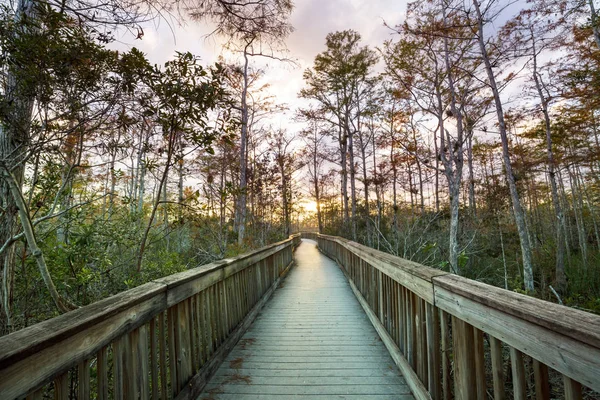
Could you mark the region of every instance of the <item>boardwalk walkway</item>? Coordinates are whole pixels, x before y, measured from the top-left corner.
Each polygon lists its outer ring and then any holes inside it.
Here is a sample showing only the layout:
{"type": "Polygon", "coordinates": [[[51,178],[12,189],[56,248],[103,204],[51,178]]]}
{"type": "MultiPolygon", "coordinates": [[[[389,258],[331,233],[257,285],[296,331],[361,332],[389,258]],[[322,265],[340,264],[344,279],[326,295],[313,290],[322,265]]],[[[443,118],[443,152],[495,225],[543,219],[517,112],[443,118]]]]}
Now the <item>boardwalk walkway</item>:
{"type": "Polygon", "coordinates": [[[413,399],[405,382],[351,290],[343,274],[334,262],[317,251],[314,241],[304,239],[295,254],[296,265],[206,387],[200,399],[212,400],[229,399],[241,400],[250,399],[272,400],[281,399],[378,399],[413,399]]]}

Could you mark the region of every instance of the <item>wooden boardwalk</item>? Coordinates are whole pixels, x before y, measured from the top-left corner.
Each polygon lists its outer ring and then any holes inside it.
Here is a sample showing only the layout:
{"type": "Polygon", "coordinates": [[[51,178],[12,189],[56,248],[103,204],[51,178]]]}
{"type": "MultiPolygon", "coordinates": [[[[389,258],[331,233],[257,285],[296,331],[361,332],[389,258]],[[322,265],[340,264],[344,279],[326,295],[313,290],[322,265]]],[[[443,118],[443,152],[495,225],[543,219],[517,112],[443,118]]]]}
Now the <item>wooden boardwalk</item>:
{"type": "Polygon", "coordinates": [[[304,239],[295,254],[296,265],[208,384],[199,399],[213,400],[226,399],[309,399],[313,400],[328,399],[413,399],[409,389],[382,342],[356,299],[343,274],[334,262],[317,251],[314,241],[304,239]]]}

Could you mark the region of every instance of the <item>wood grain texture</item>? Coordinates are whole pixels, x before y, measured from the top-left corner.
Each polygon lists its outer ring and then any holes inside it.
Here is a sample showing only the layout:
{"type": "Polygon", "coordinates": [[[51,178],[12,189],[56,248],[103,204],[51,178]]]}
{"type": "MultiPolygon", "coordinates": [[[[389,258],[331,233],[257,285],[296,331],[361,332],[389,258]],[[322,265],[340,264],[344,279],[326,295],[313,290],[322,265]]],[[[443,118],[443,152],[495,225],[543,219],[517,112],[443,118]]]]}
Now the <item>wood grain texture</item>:
{"type": "Polygon", "coordinates": [[[489,337],[490,341],[490,353],[491,357],[492,371],[494,394],[494,400],[503,400],[507,397],[505,396],[504,375],[504,364],[502,346],[502,342],[496,338],[490,335],[489,337]]]}
{"type": "Polygon", "coordinates": [[[589,345],[596,348],[600,348],[600,316],[517,293],[454,275],[435,276],[434,282],[436,287],[440,287],[477,302],[492,309],[499,310],[506,314],[542,327],[554,332],[589,345]]]}
{"type": "Polygon", "coordinates": [[[596,391],[600,391],[600,349],[579,341],[573,340],[559,333],[485,305],[436,285],[435,289],[437,306],[452,315],[465,321],[481,330],[567,376],[577,380],[596,391]]]}

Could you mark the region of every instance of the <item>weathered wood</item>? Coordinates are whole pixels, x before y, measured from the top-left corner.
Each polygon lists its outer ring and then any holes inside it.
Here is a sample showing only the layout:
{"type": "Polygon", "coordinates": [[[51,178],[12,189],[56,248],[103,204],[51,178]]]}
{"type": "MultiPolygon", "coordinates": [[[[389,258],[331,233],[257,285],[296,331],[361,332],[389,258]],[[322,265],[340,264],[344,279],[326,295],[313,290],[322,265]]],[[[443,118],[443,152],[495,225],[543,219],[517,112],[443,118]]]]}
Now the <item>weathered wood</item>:
{"type": "Polygon", "coordinates": [[[416,307],[413,293],[407,290],[406,303],[406,313],[407,335],[406,354],[406,358],[413,369],[415,369],[416,365],[416,356],[415,358],[416,350],[416,325],[416,307]]]}
{"type": "MultiPolygon", "coordinates": [[[[67,371],[54,380],[54,386],[55,384],[54,393],[54,400],[69,400],[69,394],[70,390],[69,385],[69,375],[67,371]]],[[[115,395],[115,399],[117,398],[115,395]]]]}
{"type": "Polygon", "coordinates": [[[565,375],[575,377],[582,383],[596,391],[600,391],[600,349],[569,338],[540,326],[487,306],[436,285],[435,290],[436,296],[436,306],[457,317],[468,322],[479,329],[501,340],[508,345],[534,358],[565,375]]]}
{"type": "Polygon", "coordinates": [[[98,400],[109,400],[109,390],[108,367],[108,347],[103,347],[97,354],[97,380],[98,400]]]}
{"type": "Polygon", "coordinates": [[[475,301],[480,304],[499,311],[516,318],[542,327],[553,332],[589,345],[596,348],[600,348],[600,316],[517,293],[454,275],[435,276],[435,285],[460,295],[465,298],[475,301]]]}
{"type": "Polygon", "coordinates": [[[549,400],[550,398],[549,374],[547,366],[537,360],[533,360],[534,377],[535,381],[536,400],[549,400]]]}
{"type": "Polygon", "coordinates": [[[151,321],[150,326],[150,362],[151,378],[152,388],[151,395],[153,400],[159,399],[159,369],[158,354],[159,340],[157,332],[157,324],[160,319],[156,318],[151,321]]]}
{"type": "Polygon", "coordinates": [[[440,310],[440,325],[442,353],[442,383],[443,399],[448,400],[452,398],[451,382],[450,355],[451,350],[449,328],[449,320],[448,316],[444,311],[440,310]]]}
{"type": "Polygon", "coordinates": [[[123,357],[124,349],[124,337],[119,337],[113,344],[113,378],[114,394],[115,400],[122,400],[125,398],[124,387],[124,361],[123,357]]]}
{"type": "Polygon", "coordinates": [[[131,332],[123,337],[123,347],[124,373],[123,377],[124,389],[124,395],[125,399],[137,398],[137,381],[136,377],[137,369],[136,363],[137,355],[135,354],[137,351],[137,330],[131,332]]]}
{"type": "Polygon", "coordinates": [[[477,391],[477,399],[483,399],[487,397],[486,391],[487,391],[485,367],[484,339],[484,333],[476,328],[472,328],[474,329],[474,339],[473,346],[474,350],[475,368],[474,372],[476,377],[477,391]]]}
{"type": "Polygon", "coordinates": [[[167,393],[167,365],[166,354],[168,345],[167,344],[166,332],[165,319],[165,312],[162,312],[158,317],[159,339],[159,361],[160,383],[160,397],[162,400],[166,400],[168,396],[167,393]]]}
{"type": "Polygon", "coordinates": [[[582,400],[582,388],[580,383],[566,376],[563,376],[564,387],[565,395],[565,400],[582,400]]]}
{"type": "MultiPolygon", "coordinates": [[[[75,366],[81,361],[95,355],[97,351],[133,328],[144,323],[158,313],[164,305],[165,298],[159,295],[146,297],[145,301],[139,302],[127,310],[111,316],[102,322],[88,327],[61,342],[54,343],[25,358],[14,363],[0,371],[0,398],[12,399],[22,396],[43,384],[50,381],[56,374],[75,366]]],[[[53,336],[51,332],[40,333],[40,334],[53,336]]],[[[11,339],[8,343],[12,343],[11,339]]]]}
{"type": "Polygon", "coordinates": [[[427,303],[426,306],[426,317],[427,339],[428,377],[428,390],[433,400],[442,400],[442,388],[440,378],[441,365],[440,360],[440,340],[438,312],[434,305],[427,303]]]}
{"type": "Polygon", "coordinates": [[[526,400],[526,393],[527,389],[525,372],[522,353],[518,350],[511,347],[510,349],[511,367],[513,383],[513,392],[515,400],[526,400]]]}
{"type": "MultiPolygon", "coordinates": [[[[98,325],[107,325],[109,321],[115,323],[111,317],[119,315],[124,311],[133,309],[133,307],[141,303],[160,303],[165,301],[164,295],[166,291],[166,286],[155,283],[149,283],[127,291],[40,323],[34,325],[0,338],[0,371],[9,367],[14,366],[17,362],[67,340],[71,341],[75,337],[89,329],[89,334],[98,335],[98,325]]],[[[114,333],[102,341],[107,344],[122,334],[115,326],[111,326],[114,333]]],[[[103,346],[99,346],[73,362],[70,366],[74,366],[80,361],[97,352],[103,346]]],[[[67,349],[75,344],[66,342],[62,345],[67,349]]]]}
{"type": "Polygon", "coordinates": [[[77,391],[77,400],[90,400],[90,373],[89,369],[90,365],[90,360],[84,360],[79,363],[77,371],[78,382],[77,391]]]}
{"type": "Polygon", "coordinates": [[[191,359],[188,326],[188,301],[183,301],[175,306],[177,314],[176,317],[176,329],[175,331],[176,339],[177,369],[177,380],[178,390],[182,389],[191,377],[191,367],[190,369],[191,359]]]}
{"type": "Polygon", "coordinates": [[[426,386],[428,386],[428,363],[426,327],[425,308],[425,301],[417,297],[417,314],[416,318],[417,334],[417,370],[422,382],[426,386]]]}
{"type": "MultiPolygon", "coordinates": [[[[146,400],[150,398],[150,377],[148,365],[149,358],[148,355],[148,330],[146,325],[142,325],[138,330],[139,333],[137,353],[138,357],[137,364],[138,369],[137,374],[139,391],[141,400],[146,400]]],[[[154,320],[152,320],[150,325],[153,325],[154,320]]]]}
{"type": "Polygon", "coordinates": [[[475,360],[473,351],[471,347],[474,341],[473,327],[459,318],[452,316],[452,329],[454,364],[454,371],[455,393],[456,398],[466,400],[477,399],[477,390],[475,368],[475,360]]]}
{"type": "Polygon", "coordinates": [[[494,400],[505,400],[504,374],[504,365],[502,349],[502,344],[500,340],[489,334],[490,343],[490,347],[492,370],[494,393],[494,400]]]}

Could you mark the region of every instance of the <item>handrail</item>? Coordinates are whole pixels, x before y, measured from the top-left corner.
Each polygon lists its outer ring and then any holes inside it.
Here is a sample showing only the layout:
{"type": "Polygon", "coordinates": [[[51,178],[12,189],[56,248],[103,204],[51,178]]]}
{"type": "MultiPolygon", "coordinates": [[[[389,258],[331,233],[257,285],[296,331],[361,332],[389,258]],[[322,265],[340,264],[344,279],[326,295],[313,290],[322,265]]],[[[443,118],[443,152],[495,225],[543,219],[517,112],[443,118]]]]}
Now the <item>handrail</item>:
{"type": "Polygon", "coordinates": [[[288,239],[236,257],[225,259],[151,282],[0,338],[0,400],[27,397],[36,399],[49,392],[57,399],[96,397],[100,399],[191,398],[199,393],[207,378],[216,368],[250,323],[291,265],[293,249],[300,243],[300,237],[297,233],[288,239]]]}
{"type": "Polygon", "coordinates": [[[418,399],[488,399],[487,393],[493,393],[495,399],[513,398],[525,399],[531,387],[538,399],[550,399],[550,381],[554,391],[561,389],[566,399],[581,399],[583,390],[600,392],[600,316],[548,302],[488,285],[402,259],[339,237],[311,234],[309,238],[317,240],[321,251],[338,262],[349,280],[353,289],[418,399]],[[506,377],[510,372],[512,379],[506,377]]]}

